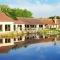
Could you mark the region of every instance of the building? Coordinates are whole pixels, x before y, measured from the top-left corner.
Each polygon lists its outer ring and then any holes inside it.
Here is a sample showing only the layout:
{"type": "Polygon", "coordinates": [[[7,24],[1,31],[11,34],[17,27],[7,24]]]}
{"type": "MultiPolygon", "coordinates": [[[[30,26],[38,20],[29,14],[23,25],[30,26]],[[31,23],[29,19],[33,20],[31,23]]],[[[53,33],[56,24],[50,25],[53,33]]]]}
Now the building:
{"type": "Polygon", "coordinates": [[[14,31],[22,31],[32,33],[34,33],[41,29],[44,29],[44,25],[39,19],[35,18],[17,18],[16,22],[15,20],[14,23],[14,31]]]}
{"type": "Polygon", "coordinates": [[[43,19],[39,19],[43,22],[44,25],[45,23],[44,27],[45,25],[45,29],[55,28],[59,29],[59,21],[60,20],[56,19],[56,16],[53,20],[51,19],[45,19],[47,18],[43,19]]]}
{"type": "Polygon", "coordinates": [[[4,32],[13,31],[13,27],[14,23],[12,19],[3,13],[0,13],[0,32],[4,32]]]}
{"type": "Polygon", "coordinates": [[[0,32],[11,32],[12,31],[23,32],[28,33],[26,32],[31,33],[35,33],[39,31],[39,30],[46,29],[55,28],[59,29],[60,27],[60,22],[57,18],[56,20],[56,15],[55,17],[52,21],[52,19],[40,18],[42,19],[36,18],[29,18],[17,17],[17,20],[14,20],[9,17],[4,13],[0,13],[0,32]]]}
{"type": "Polygon", "coordinates": [[[33,33],[37,32],[43,29],[47,29],[54,28],[59,29],[60,27],[58,26],[60,26],[58,18],[57,20],[55,15],[55,17],[52,21],[52,19],[42,18],[43,19],[35,18],[25,18],[21,17],[20,19],[19,16],[15,22],[14,20],[14,30],[17,31],[22,31],[26,32],[33,33]]]}

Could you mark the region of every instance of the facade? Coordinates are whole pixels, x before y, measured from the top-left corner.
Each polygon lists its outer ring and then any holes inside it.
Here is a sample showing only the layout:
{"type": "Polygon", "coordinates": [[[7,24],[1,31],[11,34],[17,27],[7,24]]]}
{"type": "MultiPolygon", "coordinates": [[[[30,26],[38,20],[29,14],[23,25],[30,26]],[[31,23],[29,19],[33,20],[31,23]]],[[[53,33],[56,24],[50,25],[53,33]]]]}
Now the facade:
{"type": "Polygon", "coordinates": [[[35,33],[39,31],[39,30],[46,29],[55,28],[59,29],[60,27],[60,23],[59,25],[60,21],[58,19],[57,20],[55,15],[55,17],[52,21],[52,19],[46,19],[32,18],[27,18],[19,17],[21,18],[17,17],[17,20],[14,20],[9,17],[3,13],[0,13],[0,32],[7,32],[14,31],[23,32],[28,33],[26,32],[31,33],[35,33]]]}
{"type": "Polygon", "coordinates": [[[32,18],[20,18],[18,17],[16,21],[14,21],[15,26],[13,27],[17,28],[14,30],[19,31],[23,31],[26,32],[33,33],[37,32],[43,29],[47,29],[54,28],[59,29],[60,27],[59,28],[60,24],[59,26],[59,21],[60,20],[56,19],[56,16],[53,20],[51,19],[44,19],[32,18]],[[16,30],[16,29],[17,29],[18,30],[16,30]]]}
{"type": "Polygon", "coordinates": [[[33,33],[37,32],[39,29],[43,29],[44,28],[44,24],[38,19],[30,18],[17,18],[17,19],[14,23],[14,30],[17,31],[24,31],[26,34],[26,32],[33,33]]]}
{"type": "Polygon", "coordinates": [[[5,13],[0,13],[0,32],[6,32],[13,31],[13,27],[14,23],[12,19],[4,14],[5,13]]]}

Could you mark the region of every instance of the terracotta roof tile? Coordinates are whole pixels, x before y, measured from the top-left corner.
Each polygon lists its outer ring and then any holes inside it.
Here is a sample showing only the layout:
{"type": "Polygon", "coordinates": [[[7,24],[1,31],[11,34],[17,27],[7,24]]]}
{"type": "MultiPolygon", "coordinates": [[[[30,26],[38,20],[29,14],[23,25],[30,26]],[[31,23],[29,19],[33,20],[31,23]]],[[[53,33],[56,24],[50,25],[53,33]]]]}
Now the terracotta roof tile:
{"type": "Polygon", "coordinates": [[[12,46],[4,46],[0,47],[0,55],[2,53],[6,53],[12,48],[13,48],[14,45],[10,45],[12,46]]]}
{"type": "Polygon", "coordinates": [[[48,24],[55,24],[52,19],[39,19],[43,22],[41,23],[48,24]]]}
{"type": "Polygon", "coordinates": [[[35,18],[20,18],[16,20],[15,23],[16,24],[43,24],[39,19],[35,18]]]}
{"type": "Polygon", "coordinates": [[[14,20],[9,17],[4,13],[0,13],[0,21],[3,22],[9,22],[14,20]]]}
{"type": "Polygon", "coordinates": [[[54,38],[44,38],[35,40],[34,39],[32,40],[27,40],[20,42],[15,42],[15,45],[19,46],[27,44],[31,44],[40,43],[51,42],[52,42],[54,38]]]}

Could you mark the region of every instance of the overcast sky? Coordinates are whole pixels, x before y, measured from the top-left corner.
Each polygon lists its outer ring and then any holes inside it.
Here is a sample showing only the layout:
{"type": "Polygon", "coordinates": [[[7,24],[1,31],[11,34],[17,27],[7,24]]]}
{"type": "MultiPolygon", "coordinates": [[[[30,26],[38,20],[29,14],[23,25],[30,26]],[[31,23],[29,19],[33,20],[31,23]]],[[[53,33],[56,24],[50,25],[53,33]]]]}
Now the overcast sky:
{"type": "Polygon", "coordinates": [[[38,17],[37,18],[45,17],[43,18],[51,16],[58,15],[60,16],[60,0],[0,0],[0,4],[5,4],[13,8],[27,9],[28,10],[32,12],[33,13],[33,17],[36,17],[34,18],[38,17]]]}

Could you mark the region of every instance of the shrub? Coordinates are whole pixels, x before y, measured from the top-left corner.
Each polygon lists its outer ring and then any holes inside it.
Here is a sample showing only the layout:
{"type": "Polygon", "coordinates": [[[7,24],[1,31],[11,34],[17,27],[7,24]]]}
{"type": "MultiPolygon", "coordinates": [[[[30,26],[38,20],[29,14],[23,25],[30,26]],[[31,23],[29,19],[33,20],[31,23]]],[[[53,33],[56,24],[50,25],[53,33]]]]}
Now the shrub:
{"type": "Polygon", "coordinates": [[[49,28],[52,30],[56,30],[56,28],[49,28]]]}

